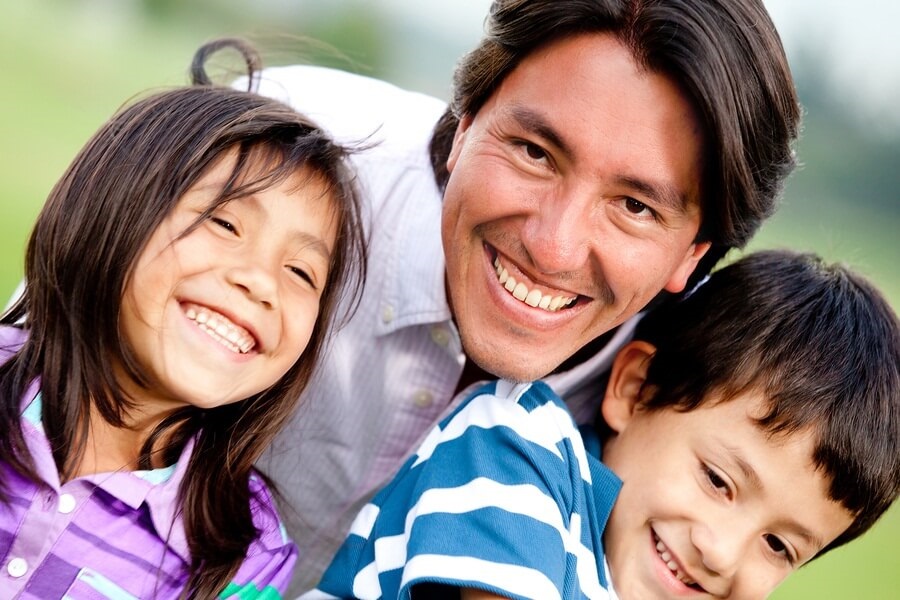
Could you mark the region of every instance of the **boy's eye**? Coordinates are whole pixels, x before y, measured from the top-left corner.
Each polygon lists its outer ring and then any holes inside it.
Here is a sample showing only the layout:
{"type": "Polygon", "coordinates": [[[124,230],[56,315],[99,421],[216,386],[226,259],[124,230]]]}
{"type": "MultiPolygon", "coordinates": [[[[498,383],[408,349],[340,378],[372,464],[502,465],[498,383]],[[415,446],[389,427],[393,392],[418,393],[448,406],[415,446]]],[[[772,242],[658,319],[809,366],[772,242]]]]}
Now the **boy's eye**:
{"type": "Polygon", "coordinates": [[[721,476],[708,466],[704,466],[704,469],[706,477],[712,487],[721,492],[726,494],[730,493],[728,484],[721,476]]]}
{"type": "Polygon", "coordinates": [[[791,554],[786,544],[778,537],[772,534],[766,534],[764,537],[766,543],[774,553],[788,561],[789,563],[793,564],[795,559],[791,554]]]}

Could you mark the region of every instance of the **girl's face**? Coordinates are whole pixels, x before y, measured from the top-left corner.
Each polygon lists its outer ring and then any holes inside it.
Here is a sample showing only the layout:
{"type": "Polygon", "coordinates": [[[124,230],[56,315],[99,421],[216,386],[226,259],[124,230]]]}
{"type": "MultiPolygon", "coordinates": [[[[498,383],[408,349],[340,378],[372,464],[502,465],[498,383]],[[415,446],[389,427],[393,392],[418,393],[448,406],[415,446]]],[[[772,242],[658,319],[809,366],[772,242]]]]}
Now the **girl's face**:
{"type": "Polygon", "coordinates": [[[120,327],[150,382],[146,390],[126,381],[119,382],[147,413],[152,414],[186,405],[208,408],[242,400],[275,384],[298,359],[308,343],[316,321],[336,239],[336,224],[332,199],[319,175],[305,168],[275,187],[222,205],[190,233],[180,238],[219,194],[232,171],[236,156],[231,152],[190,188],[151,236],[124,291],[120,327]]]}

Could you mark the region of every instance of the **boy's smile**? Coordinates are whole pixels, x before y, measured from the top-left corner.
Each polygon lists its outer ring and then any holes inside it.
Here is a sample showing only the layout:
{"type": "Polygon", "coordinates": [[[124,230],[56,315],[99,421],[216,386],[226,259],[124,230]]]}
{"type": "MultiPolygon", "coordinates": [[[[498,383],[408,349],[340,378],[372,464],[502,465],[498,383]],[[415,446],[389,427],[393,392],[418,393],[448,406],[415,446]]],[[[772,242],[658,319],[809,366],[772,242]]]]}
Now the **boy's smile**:
{"type": "Polygon", "coordinates": [[[124,293],[120,326],[149,380],[147,389],[124,385],[146,411],[152,412],[189,404],[207,408],[243,399],[272,386],[293,366],[308,343],[318,316],[320,297],[326,282],[336,233],[330,196],[313,171],[301,171],[278,185],[222,205],[190,232],[181,237],[216,197],[230,174],[234,161],[233,154],[221,160],[184,195],[149,240],[138,261],[124,293]]]}
{"type": "Polygon", "coordinates": [[[762,399],[751,391],[719,404],[709,401],[693,411],[681,412],[667,408],[649,411],[634,407],[632,400],[636,379],[629,385],[616,385],[612,379],[603,406],[604,417],[616,433],[604,444],[603,460],[624,482],[603,538],[615,590],[622,600],[669,598],[727,598],[752,600],[766,598],[785,577],[816,554],[852,524],[852,514],[828,497],[828,480],[812,466],[813,436],[809,430],[772,437],[753,421],[765,413],[762,399]]]}

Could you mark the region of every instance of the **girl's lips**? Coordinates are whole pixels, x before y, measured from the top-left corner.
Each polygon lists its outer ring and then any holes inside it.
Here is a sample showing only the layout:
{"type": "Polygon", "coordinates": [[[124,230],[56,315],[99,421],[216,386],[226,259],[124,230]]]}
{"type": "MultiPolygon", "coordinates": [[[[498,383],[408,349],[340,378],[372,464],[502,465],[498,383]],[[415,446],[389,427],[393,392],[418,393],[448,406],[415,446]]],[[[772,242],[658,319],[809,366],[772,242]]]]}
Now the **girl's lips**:
{"type": "Polygon", "coordinates": [[[259,343],[256,335],[246,327],[235,322],[235,320],[221,311],[207,306],[191,302],[181,302],[182,310],[187,318],[197,324],[198,328],[224,347],[234,353],[247,354],[255,349],[259,351],[259,343]]]}

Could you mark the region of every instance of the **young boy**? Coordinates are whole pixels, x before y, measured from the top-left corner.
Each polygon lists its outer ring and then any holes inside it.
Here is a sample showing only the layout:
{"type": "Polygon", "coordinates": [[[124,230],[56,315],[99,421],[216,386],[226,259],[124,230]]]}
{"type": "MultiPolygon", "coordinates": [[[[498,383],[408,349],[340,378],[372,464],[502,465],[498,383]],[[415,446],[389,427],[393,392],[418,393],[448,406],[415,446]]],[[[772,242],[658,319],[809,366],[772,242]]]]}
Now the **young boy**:
{"type": "Polygon", "coordinates": [[[348,537],[317,589],[306,597],[421,598],[451,597],[474,598],[764,598],[797,567],[865,532],[898,496],[900,481],[900,325],[888,304],[870,284],[840,266],[826,266],[815,256],[777,251],[753,254],[717,272],[686,300],[656,309],[641,322],[633,340],[617,354],[601,404],[601,427],[578,431],[562,401],[543,384],[493,382],[476,391],[433,431],[392,481],[359,514],[348,537]]]}

